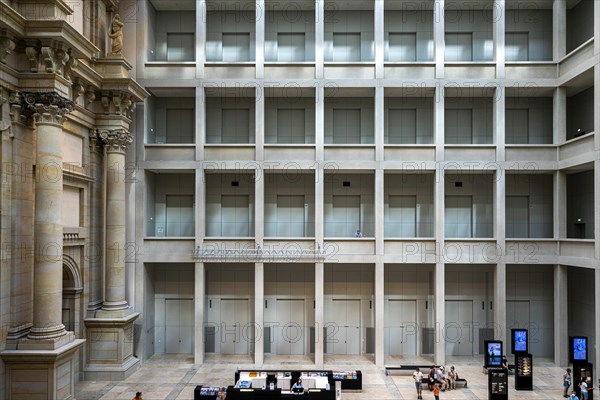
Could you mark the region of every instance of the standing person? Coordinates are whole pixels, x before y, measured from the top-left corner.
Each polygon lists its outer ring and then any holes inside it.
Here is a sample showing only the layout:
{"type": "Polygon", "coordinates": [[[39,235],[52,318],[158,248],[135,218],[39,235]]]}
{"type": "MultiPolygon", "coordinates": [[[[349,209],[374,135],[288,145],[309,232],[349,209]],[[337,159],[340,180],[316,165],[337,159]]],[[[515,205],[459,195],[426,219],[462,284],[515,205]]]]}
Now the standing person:
{"type": "Polygon", "coordinates": [[[588,386],[585,380],[585,378],[582,378],[580,385],[581,393],[581,400],[588,400],[588,386]]]}
{"type": "Polygon", "coordinates": [[[432,390],[433,392],[436,377],[435,370],[435,366],[431,366],[431,367],[428,374],[428,387],[431,393],[432,390]]]}
{"type": "Polygon", "coordinates": [[[438,383],[437,385],[436,383],[433,392],[434,398],[435,400],[439,400],[439,396],[440,390],[438,383]]]}
{"type": "Polygon", "coordinates": [[[451,366],[450,370],[448,374],[450,385],[449,389],[452,390],[452,389],[456,389],[456,380],[458,379],[458,375],[456,371],[454,366],[451,366]]]}
{"type": "Polygon", "coordinates": [[[577,391],[573,390],[569,398],[569,400],[579,400],[579,399],[576,394],[576,392],[577,391]]]}
{"type": "Polygon", "coordinates": [[[567,398],[569,397],[568,392],[569,387],[570,389],[572,377],[571,376],[571,369],[567,367],[566,371],[563,376],[563,382],[564,390],[563,397],[567,398]]]}
{"type": "Polygon", "coordinates": [[[422,385],[423,373],[419,370],[421,369],[417,367],[414,373],[413,374],[413,378],[415,382],[416,392],[417,390],[418,399],[422,399],[422,385]]]}
{"type": "Polygon", "coordinates": [[[142,392],[136,392],[135,397],[131,400],[142,400],[142,392]]]}

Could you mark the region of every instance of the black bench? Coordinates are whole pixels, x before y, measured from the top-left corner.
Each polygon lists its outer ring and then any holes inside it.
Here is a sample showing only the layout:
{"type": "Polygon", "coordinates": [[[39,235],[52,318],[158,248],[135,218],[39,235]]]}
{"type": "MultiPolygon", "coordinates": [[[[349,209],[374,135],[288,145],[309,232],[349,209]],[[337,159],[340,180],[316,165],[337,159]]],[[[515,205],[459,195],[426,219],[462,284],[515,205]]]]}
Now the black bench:
{"type": "Polygon", "coordinates": [[[456,384],[464,384],[465,389],[467,386],[467,380],[463,378],[459,378],[457,379],[456,380],[456,384]]]}

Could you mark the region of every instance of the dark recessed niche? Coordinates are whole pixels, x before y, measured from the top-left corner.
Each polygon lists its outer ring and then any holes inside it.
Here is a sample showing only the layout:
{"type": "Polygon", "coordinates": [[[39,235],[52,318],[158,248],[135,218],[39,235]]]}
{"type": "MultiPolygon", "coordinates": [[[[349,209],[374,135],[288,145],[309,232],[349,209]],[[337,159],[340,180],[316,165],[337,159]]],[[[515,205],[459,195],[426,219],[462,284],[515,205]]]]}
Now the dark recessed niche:
{"type": "Polygon", "coordinates": [[[343,187],[350,187],[351,185],[352,184],[348,181],[343,181],[343,187]]]}
{"type": "Polygon", "coordinates": [[[232,181],[231,184],[231,186],[236,187],[240,186],[239,185],[239,181],[232,181]]]}
{"type": "Polygon", "coordinates": [[[459,181],[455,182],[455,187],[463,187],[463,182],[457,182],[459,181]]]}

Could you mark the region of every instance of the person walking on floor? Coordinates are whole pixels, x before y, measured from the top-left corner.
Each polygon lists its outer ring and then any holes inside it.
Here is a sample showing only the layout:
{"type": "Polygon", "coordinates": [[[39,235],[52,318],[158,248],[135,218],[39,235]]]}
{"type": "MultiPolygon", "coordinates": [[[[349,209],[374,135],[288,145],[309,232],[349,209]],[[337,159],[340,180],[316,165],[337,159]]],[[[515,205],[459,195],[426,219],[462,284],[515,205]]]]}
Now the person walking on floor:
{"type": "Polygon", "coordinates": [[[420,368],[416,368],[415,372],[413,374],[413,378],[415,382],[415,385],[418,397],[419,400],[422,399],[422,384],[423,374],[420,370],[420,368]]]}

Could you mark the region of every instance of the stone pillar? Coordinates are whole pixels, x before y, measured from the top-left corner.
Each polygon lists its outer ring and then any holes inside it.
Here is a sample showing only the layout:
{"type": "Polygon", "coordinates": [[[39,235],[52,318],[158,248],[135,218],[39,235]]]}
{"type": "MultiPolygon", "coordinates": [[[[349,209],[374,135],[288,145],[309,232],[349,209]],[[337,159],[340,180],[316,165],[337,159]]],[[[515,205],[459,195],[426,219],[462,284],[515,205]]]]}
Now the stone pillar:
{"type": "Polygon", "coordinates": [[[324,324],[325,326],[324,317],[324,263],[319,262],[315,264],[315,357],[315,365],[317,369],[322,369],[324,362],[324,342],[326,338],[324,334],[324,324]]]}
{"type": "MultiPolygon", "coordinates": [[[[254,351],[254,357],[255,367],[258,368],[262,367],[264,360],[264,283],[264,263],[255,263],[255,316],[254,314],[255,324],[254,351]]],[[[245,340],[245,337],[240,337],[240,340],[245,340]]],[[[241,327],[242,331],[245,327],[241,327]]]]}
{"type": "Polygon", "coordinates": [[[62,252],[63,236],[61,220],[63,189],[62,164],[62,127],[66,114],[73,110],[75,104],[54,93],[32,94],[23,94],[24,99],[36,125],[35,207],[34,220],[34,283],[33,287],[34,305],[33,325],[28,336],[32,340],[44,340],[49,347],[46,349],[55,349],[73,340],[72,335],[68,335],[62,322],[62,252]]]}
{"type": "Polygon", "coordinates": [[[561,265],[554,265],[554,350],[554,363],[558,366],[565,367],[569,364],[568,357],[568,277],[567,266],[561,265]]]}
{"type": "Polygon", "coordinates": [[[68,399],[74,396],[75,373],[77,368],[78,350],[85,340],[75,339],[73,332],[67,332],[62,322],[63,231],[61,221],[63,192],[62,147],[63,123],[67,114],[73,110],[75,104],[53,92],[44,93],[22,93],[24,116],[32,118],[35,123],[36,141],[34,236],[34,281],[32,289],[33,297],[33,324],[26,338],[19,339],[15,349],[2,351],[1,356],[5,364],[6,389],[1,398],[39,398],[68,399]]]}
{"type": "Polygon", "coordinates": [[[124,129],[116,129],[112,130],[98,130],[98,136],[105,143],[107,164],[106,201],[106,211],[105,274],[106,278],[105,287],[105,300],[102,307],[102,311],[116,311],[122,316],[131,313],[125,294],[125,257],[126,235],[125,228],[126,220],[125,197],[125,153],[128,145],[133,142],[133,136],[124,129]]]}
{"type": "Polygon", "coordinates": [[[128,145],[133,142],[133,137],[122,125],[111,128],[102,128],[95,131],[96,139],[103,143],[106,151],[106,189],[105,244],[104,248],[105,260],[105,298],[101,309],[91,313],[92,317],[84,319],[88,343],[84,371],[86,380],[121,380],[126,378],[139,367],[139,359],[133,356],[134,329],[133,324],[139,315],[128,303],[126,299],[125,259],[126,249],[126,196],[125,173],[125,155],[128,145]]]}
{"type": "Polygon", "coordinates": [[[435,73],[436,79],[444,78],[445,47],[445,25],[444,14],[445,0],[434,0],[434,9],[433,14],[434,22],[433,31],[434,49],[435,73]]]}

